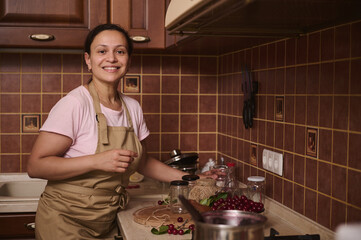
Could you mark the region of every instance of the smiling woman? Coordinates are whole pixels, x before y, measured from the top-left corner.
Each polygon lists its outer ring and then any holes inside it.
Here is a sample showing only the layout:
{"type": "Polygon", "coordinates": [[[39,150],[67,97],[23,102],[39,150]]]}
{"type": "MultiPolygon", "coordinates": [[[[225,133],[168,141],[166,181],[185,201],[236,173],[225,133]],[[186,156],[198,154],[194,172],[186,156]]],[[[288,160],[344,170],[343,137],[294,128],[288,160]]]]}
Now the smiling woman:
{"type": "MultiPolygon", "coordinates": [[[[108,86],[105,91],[113,91],[114,85],[118,86],[120,80],[126,73],[128,69],[130,61],[129,60],[130,57],[128,53],[128,43],[126,37],[121,33],[117,31],[109,30],[105,30],[97,35],[94,39],[90,49],[91,53],[85,52],[85,60],[89,70],[93,73],[92,79],[96,82],[100,82],[106,86],[108,86]]],[[[104,95],[107,93],[99,93],[100,98],[104,95]]],[[[101,89],[98,89],[99,92],[101,89]]]]}
{"type": "Polygon", "coordinates": [[[28,162],[28,174],[32,177],[43,178],[49,180],[39,201],[36,218],[36,239],[113,239],[117,234],[116,221],[116,213],[125,207],[128,202],[128,194],[126,190],[131,175],[137,171],[143,175],[161,181],[168,182],[181,179],[186,173],[168,166],[147,155],[146,148],[146,141],[149,131],[144,120],[142,109],[137,101],[116,91],[120,81],[128,71],[132,49],[132,43],[126,32],[117,25],[108,24],[97,27],[91,31],[85,42],[85,52],[84,56],[88,69],[92,72],[92,76],[88,83],[73,90],[60,100],[51,110],[41,129],[28,162]],[[159,176],[159,172],[166,173],[159,176]]]}

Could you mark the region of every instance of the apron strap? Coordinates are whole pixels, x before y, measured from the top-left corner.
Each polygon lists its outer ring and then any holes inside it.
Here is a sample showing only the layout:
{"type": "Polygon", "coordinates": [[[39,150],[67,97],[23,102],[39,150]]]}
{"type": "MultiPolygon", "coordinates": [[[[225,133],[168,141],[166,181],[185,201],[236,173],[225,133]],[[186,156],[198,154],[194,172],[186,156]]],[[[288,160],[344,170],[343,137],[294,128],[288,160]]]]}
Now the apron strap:
{"type": "Polygon", "coordinates": [[[96,120],[98,121],[99,125],[100,136],[100,140],[102,144],[109,144],[109,142],[107,130],[107,126],[106,119],[104,115],[101,111],[99,98],[94,86],[93,82],[90,82],[89,85],[89,91],[93,99],[94,106],[96,114],[96,120]]]}
{"type": "MultiPolygon", "coordinates": [[[[102,144],[109,144],[108,136],[107,131],[107,126],[106,119],[104,115],[101,111],[100,103],[98,95],[95,89],[94,83],[91,81],[89,84],[89,91],[93,99],[95,111],[96,111],[96,120],[98,121],[99,125],[100,136],[100,140],[102,144]]],[[[122,103],[122,107],[124,107],[128,123],[130,130],[134,130],[133,128],[133,124],[131,119],[129,111],[120,93],[119,92],[119,96],[122,103]]]]}
{"type": "Polygon", "coordinates": [[[129,126],[130,129],[133,130],[133,126],[129,111],[128,110],[128,109],[123,99],[122,98],[120,93],[119,92],[119,96],[122,102],[122,106],[124,106],[124,110],[125,109],[128,122],[129,126]]]}

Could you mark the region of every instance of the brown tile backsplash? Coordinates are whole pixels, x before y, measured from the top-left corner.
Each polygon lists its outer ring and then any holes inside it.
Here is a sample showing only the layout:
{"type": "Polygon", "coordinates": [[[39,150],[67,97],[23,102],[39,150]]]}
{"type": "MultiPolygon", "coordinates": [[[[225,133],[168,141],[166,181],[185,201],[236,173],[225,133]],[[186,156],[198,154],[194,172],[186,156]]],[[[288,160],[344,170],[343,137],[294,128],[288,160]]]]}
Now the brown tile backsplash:
{"type": "MultiPolygon", "coordinates": [[[[250,175],[266,176],[266,192],[268,196],[328,228],[333,230],[341,223],[361,220],[361,193],[357,184],[361,179],[361,160],[359,150],[361,146],[361,80],[361,22],[355,22],[325,29],[307,34],[299,38],[282,39],[274,42],[217,56],[199,56],[148,54],[133,54],[129,74],[141,76],[141,92],[128,95],[139,101],[143,109],[147,125],[151,132],[147,148],[150,155],[163,160],[169,159],[169,152],[177,147],[184,152],[199,152],[200,167],[211,157],[218,160],[221,156],[227,161],[237,162],[238,178],[245,183],[250,175]],[[248,65],[254,80],[258,82],[258,92],[256,96],[256,112],[252,129],[245,129],[242,114],[244,95],[241,84],[243,65],[248,65]],[[284,154],[283,177],[262,169],[262,153],[265,148],[284,154]],[[306,133],[308,128],[316,129],[318,133],[318,147],[316,157],[306,155],[306,133]],[[283,120],[276,120],[275,97],[284,97],[283,120]],[[252,165],[249,160],[251,143],[257,145],[257,165],[252,165]]],[[[37,133],[22,133],[21,114],[40,114],[42,124],[54,104],[63,96],[76,87],[87,82],[90,76],[81,54],[57,53],[26,53],[20,52],[0,52],[0,130],[1,136],[0,173],[25,171],[28,158],[37,133]]]]}
{"type": "Polygon", "coordinates": [[[341,59],[346,58],[350,56],[350,28],[351,24],[346,24],[348,25],[342,25],[335,28],[335,46],[338,46],[336,47],[335,48],[335,59],[341,59]]]}
{"type": "Polygon", "coordinates": [[[0,87],[1,87],[2,92],[19,92],[20,88],[20,75],[18,74],[0,74],[1,83],[0,87]]]}
{"type": "MultiPolygon", "coordinates": [[[[230,60],[244,54],[243,64],[247,64],[247,50],[252,51],[252,71],[259,84],[257,103],[256,124],[252,130],[244,129],[243,124],[238,125],[239,139],[237,158],[243,165],[241,181],[254,172],[245,154],[247,146],[252,143],[258,144],[258,161],[261,161],[262,150],[266,148],[284,153],[284,174],[280,184],[279,177],[266,171],[260,165],[256,166],[258,174],[267,176],[267,195],[283,204],[333,230],[340,222],[361,220],[361,216],[354,214],[353,210],[359,212],[361,208],[361,194],[356,185],[349,183],[360,181],[360,159],[358,151],[360,147],[361,125],[360,68],[360,54],[355,52],[360,51],[360,44],[355,42],[354,38],[360,40],[360,35],[355,29],[360,29],[360,23],[352,23],[312,33],[298,39],[289,39],[244,50],[221,57],[219,65],[228,64],[230,60]],[[316,128],[319,134],[317,157],[306,155],[306,131],[307,127],[316,128]],[[284,125],[275,121],[273,98],[284,95],[284,125]],[[252,135],[253,131],[257,132],[257,138],[252,135]],[[325,212],[319,209],[324,206],[325,212]],[[252,137],[248,138],[249,131],[252,137]]],[[[226,115],[220,118],[218,131],[224,135],[218,149],[219,155],[233,159],[233,149],[229,150],[222,144],[227,143],[227,137],[233,137],[226,126],[233,123],[226,121],[228,114],[235,114],[242,120],[242,113],[232,113],[227,110],[230,102],[225,101],[233,84],[224,80],[220,86],[218,114],[226,115]]],[[[224,79],[229,78],[229,69],[224,79]]],[[[233,75],[239,74],[235,69],[233,75]]]]}
{"type": "Polygon", "coordinates": [[[317,193],[314,191],[307,189],[305,191],[305,208],[304,206],[305,212],[305,216],[315,221],[316,221],[317,211],[316,213],[317,205],[317,193]]]}
{"type": "Polygon", "coordinates": [[[320,46],[321,52],[321,61],[323,61],[332,60],[334,57],[334,32],[335,32],[334,28],[329,28],[331,29],[326,29],[328,30],[321,31],[321,48],[320,46]]]}
{"type": "Polygon", "coordinates": [[[162,77],[161,85],[162,93],[171,93],[178,94],[180,89],[179,84],[180,81],[179,76],[166,76],[166,75],[162,77]]]}
{"type": "Polygon", "coordinates": [[[160,65],[161,57],[159,56],[145,56],[143,57],[142,58],[142,73],[147,74],[159,74],[160,72],[160,65]]]}

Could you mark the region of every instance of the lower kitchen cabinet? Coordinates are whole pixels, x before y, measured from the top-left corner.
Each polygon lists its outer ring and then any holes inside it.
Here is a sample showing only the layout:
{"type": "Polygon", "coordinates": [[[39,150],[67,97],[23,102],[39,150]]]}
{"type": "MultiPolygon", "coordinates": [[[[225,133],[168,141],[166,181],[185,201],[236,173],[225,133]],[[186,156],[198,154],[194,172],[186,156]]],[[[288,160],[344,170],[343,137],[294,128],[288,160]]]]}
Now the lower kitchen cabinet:
{"type": "Polygon", "coordinates": [[[1,213],[0,216],[0,239],[35,239],[35,213],[1,213]]]}

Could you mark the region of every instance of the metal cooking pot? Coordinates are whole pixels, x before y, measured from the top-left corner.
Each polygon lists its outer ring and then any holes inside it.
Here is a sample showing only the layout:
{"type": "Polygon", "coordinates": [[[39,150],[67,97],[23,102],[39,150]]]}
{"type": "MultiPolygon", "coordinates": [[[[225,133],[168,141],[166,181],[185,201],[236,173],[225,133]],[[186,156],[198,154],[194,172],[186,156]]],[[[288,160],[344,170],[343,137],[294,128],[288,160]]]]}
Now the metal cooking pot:
{"type": "Polygon", "coordinates": [[[266,217],[260,214],[251,212],[247,212],[238,210],[217,210],[203,213],[202,214],[204,222],[195,221],[195,225],[196,225],[194,233],[193,239],[198,240],[264,240],[264,226],[267,219],[266,217]]]}

